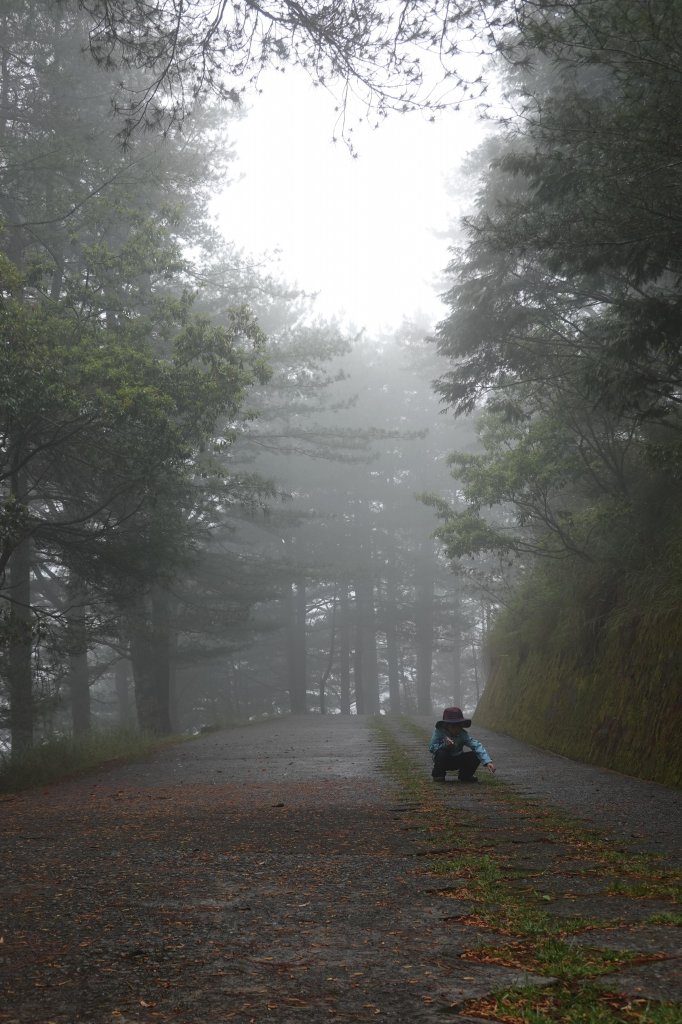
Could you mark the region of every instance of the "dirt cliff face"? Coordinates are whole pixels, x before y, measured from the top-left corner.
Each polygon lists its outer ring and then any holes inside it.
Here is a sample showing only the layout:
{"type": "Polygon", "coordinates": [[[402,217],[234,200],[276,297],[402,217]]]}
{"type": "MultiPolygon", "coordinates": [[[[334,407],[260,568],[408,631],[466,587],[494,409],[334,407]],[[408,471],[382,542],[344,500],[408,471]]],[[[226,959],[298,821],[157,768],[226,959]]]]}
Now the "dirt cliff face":
{"type": "Polygon", "coordinates": [[[682,715],[682,630],[679,616],[638,615],[624,618],[618,608],[605,620],[587,648],[570,636],[562,642],[554,632],[531,648],[516,641],[511,631],[495,636],[491,673],[476,712],[476,722],[557,753],[671,786],[682,786],[682,751],[678,728],[682,715]]]}

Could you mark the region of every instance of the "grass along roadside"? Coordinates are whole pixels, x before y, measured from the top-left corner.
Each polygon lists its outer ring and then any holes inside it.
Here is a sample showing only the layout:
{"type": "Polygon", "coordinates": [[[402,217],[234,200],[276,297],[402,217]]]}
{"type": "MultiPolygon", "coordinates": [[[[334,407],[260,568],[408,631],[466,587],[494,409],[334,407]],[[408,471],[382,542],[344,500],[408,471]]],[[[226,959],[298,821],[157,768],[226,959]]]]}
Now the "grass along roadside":
{"type": "MultiPolygon", "coordinates": [[[[608,894],[665,900],[682,901],[682,889],[679,874],[666,868],[661,855],[636,853],[617,849],[605,841],[603,836],[572,820],[554,809],[523,798],[497,777],[492,779],[483,772],[482,782],[494,786],[494,798],[514,809],[516,816],[549,834],[554,842],[562,842],[571,847],[571,859],[576,862],[582,861],[593,875],[595,868],[610,879],[608,894]]],[[[400,724],[411,736],[425,745],[428,741],[428,733],[407,718],[400,724]]]]}
{"type": "Polygon", "coordinates": [[[158,751],[193,741],[208,733],[217,732],[230,728],[256,726],[267,719],[252,721],[234,719],[217,722],[203,727],[196,732],[158,736],[131,728],[95,729],[79,737],[68,736],[49,739],[35,745],[23,755],[15,759],[0,751],[0,794],[16,792],[51,783],[115,763],[141,760],[158,751]]]}
{"type": "Polygon", "coordinates": [[[111,762],[137,760],[157,751],[187,741],[190,737],[176,735],[165,737],[154,736],[129,729],[118,729],[103,731],[94,731],[79,737],[63,737],[49,740],[34,746],[24,754],[14,759],[0,754],[0,793],[11,793],[54,782],[71,775],[83,773],[111,762]]]}
{"type": "MultiPolygon", "coordinates": [[[[461,848],[461,831],[458,820],[453,823],[451,805],[444,803],[442,787],[434,787],[424,770],[423,762],[417,762],[407,748],[414,739],[425,745],[429,739],[425,731],[406,719],[400,722],[401,735],[397,736],[394,725],[377,718],[372,726],[385,751],[382,766],[412,803],[411,820],[426,845],[424,868],[437,877],[457,884],[456,899],[472,905],[472,914],[458,920],[457,925],[491,931],[491,943],[473,948],[461,958],[519,968],[548,978],[549,984],[541,988],[512,989],[456,1006],[456,1013],[511,1024],[550,1022],[557,1024],[672,1024],[680,1021],[680,1007],[667,1003],[622,997],[592,983],[593,978],[606,975],[628,962],[642,963],[662,958],[657,954],[646,954],[572,944],[571,936],[618,923],[586,918],[556,918],[543,907],[545,894],[518,890],[513,884],[520,874],[500,843],[473,851],[461,848]]],[[[605,847],[599,837],[552,810],[541,809],[517,794],[501,780],[484,777],[480,780],[486,787],[486,815],[495,804],[505,816],[511,813],[546,841],[561,846],[573,863],[584,864],[583,877],[594,873],[621,882],[617,892],[635,897],[671,899],[674,880],[655,856],[632,855],[605,847]]],[[[653,915],[642,924],[678,925],[677,913],[653,915]]],[[[468,826],[477,827],[468,809],[468,826]]]]}
{"type": "Polygon", "coordinates": [[[549,1024],[647,1024],[680,1024],[680,1007],[671,1004],[653,1003],[645,999],[633,998],[604,990],[589,984],[578,986],[561,985],[543,989],[516,989],[478,1000],[465,1010],[468,1017],[501,1022],[505,1024],[549,1024]]]}

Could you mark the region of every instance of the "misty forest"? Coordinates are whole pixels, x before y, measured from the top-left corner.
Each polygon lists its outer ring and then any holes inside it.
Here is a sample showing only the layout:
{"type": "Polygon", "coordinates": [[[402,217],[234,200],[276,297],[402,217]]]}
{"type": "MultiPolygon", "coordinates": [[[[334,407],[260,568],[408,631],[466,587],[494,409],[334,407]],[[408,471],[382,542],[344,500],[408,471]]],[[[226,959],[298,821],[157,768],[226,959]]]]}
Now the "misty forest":
{"type": "Polygon", "coordinates": [[[482,724],[558,752],[670,784],[682,783],[677,727],[682,669],[682,176],[682,0],[429,1],[231,4],[192,0],[5,0],[0,5],[0,458],[0,740],[4,762],[56,739],[129,728],[160,737],[285,714],[398,715],[458,704],[482,724]],[[451,175],[452,208],[442,210],[444,319],[434,324],[416,312],[390,334],[372,335],[318,315],[311,295],[217,228],[210,201],[234,171],[233,125],[244,116],[262,67],[297,65],[350,106],[342,125],[352,124],[354,96],[370,119],[437,116],[446,105],[473,103],[485,123],[484,140],[451,175]]]}

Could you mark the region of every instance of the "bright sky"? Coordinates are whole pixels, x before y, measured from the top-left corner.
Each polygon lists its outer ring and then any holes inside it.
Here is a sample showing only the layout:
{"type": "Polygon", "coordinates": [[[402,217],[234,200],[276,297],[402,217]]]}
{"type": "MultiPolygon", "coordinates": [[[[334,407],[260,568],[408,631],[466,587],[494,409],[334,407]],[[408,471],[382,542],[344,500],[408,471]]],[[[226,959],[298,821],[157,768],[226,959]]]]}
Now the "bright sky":
{"type": "Polygon", "coordinates": [[[318,294],[317,307],[324,316],[337,316],[346,322],[373,331],[393,326],[420,310],[437,320],[445,310],[438,299],[438,276],[447,264],[447,239],[437,237],[453,214],[454,202],[445,192],[445,178],[475,146],[481,135],[471,117],[452,112],[433,124],[420,114],[393,115],[374,132],[360,124],[352,134],[358,155],[355,160],[343,142],[332,142],[337,125],[333,98],[323,90],[314,87],[303,73],[291,68],[285,74],[269,73],[263,80],[264,92],[250,98],[248,115],[232,129],[237,155],[236,173],[243,177],[229,186],[215,206],[225,235],[253,254],[280,250],[279,268],[285,280],[318,294]]]}

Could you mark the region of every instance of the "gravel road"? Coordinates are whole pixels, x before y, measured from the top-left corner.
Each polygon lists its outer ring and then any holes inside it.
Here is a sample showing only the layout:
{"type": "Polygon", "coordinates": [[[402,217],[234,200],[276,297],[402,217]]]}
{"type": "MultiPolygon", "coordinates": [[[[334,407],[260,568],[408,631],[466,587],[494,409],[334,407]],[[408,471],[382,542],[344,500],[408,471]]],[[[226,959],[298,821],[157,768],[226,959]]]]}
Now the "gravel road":
{"type": "MultiPolygon", "coordinates": [[[[562,809],[576,819],[599,827],[617,839],[634,839],[640,849],[663,854],[678,865],[682,864],[682,791],[579,762],[535,748],[507,736],[477,727],[474,720],[469,733],[485,745],[498,767],[498,777],[508,783],[519,793],[562,809]]],[[[433,727],[436,718],[414,717],[414,721],[428,731],[433,727]]]]}
{"type": "MultiPolygon", "coordinates": [[[[545,985],[532,971],[462,959],[460,955],[483,941],[475,927],[458,928],[472,907],[434,882],[424,832],[411,821],[412,805],[379,766],[386,757],[366,719],[306,716],[211,733],[135,764],[119,765],[49,787],[1,798],[2,903],[0,907],[0,1024],[198,1024],[391,1020],[392,1024],[429,1024],[467,1020],[457,1010],[470,999],[514,984],[545,985]]],[[[603,829],[604,843],[679,855],[679,792],[551,756],[502,736],[471,728],[494,755],[501,779],[539,806],[552,805],[603,829]]],[[[537,888],[539,870],[556,913],[573,913],[581,898],[606,921],[615,912],[631,923],[647,916],[640,902],[601,895],[595,879],[575,879],[562,852],[538,840],[537,824],[504,819],[492,802],[493,786],[435,787],[439,799],[467,824],[467,843],[487,837],[515,861],[519,884],[537,888]]],[[[670,928],[638,932],[643,951],[657,950],[666,958],[622,976],[621,991],[679,1001],[679,951],[670,928]]],[[[399,738],[428,780],[430,760],[423,741],[398,724],[399,738]]],[[[415,718],[413,724],[428,731],[434,721],[415,718]]],[[[617,941],[633,941],[629,930],[617,941]]]]}

